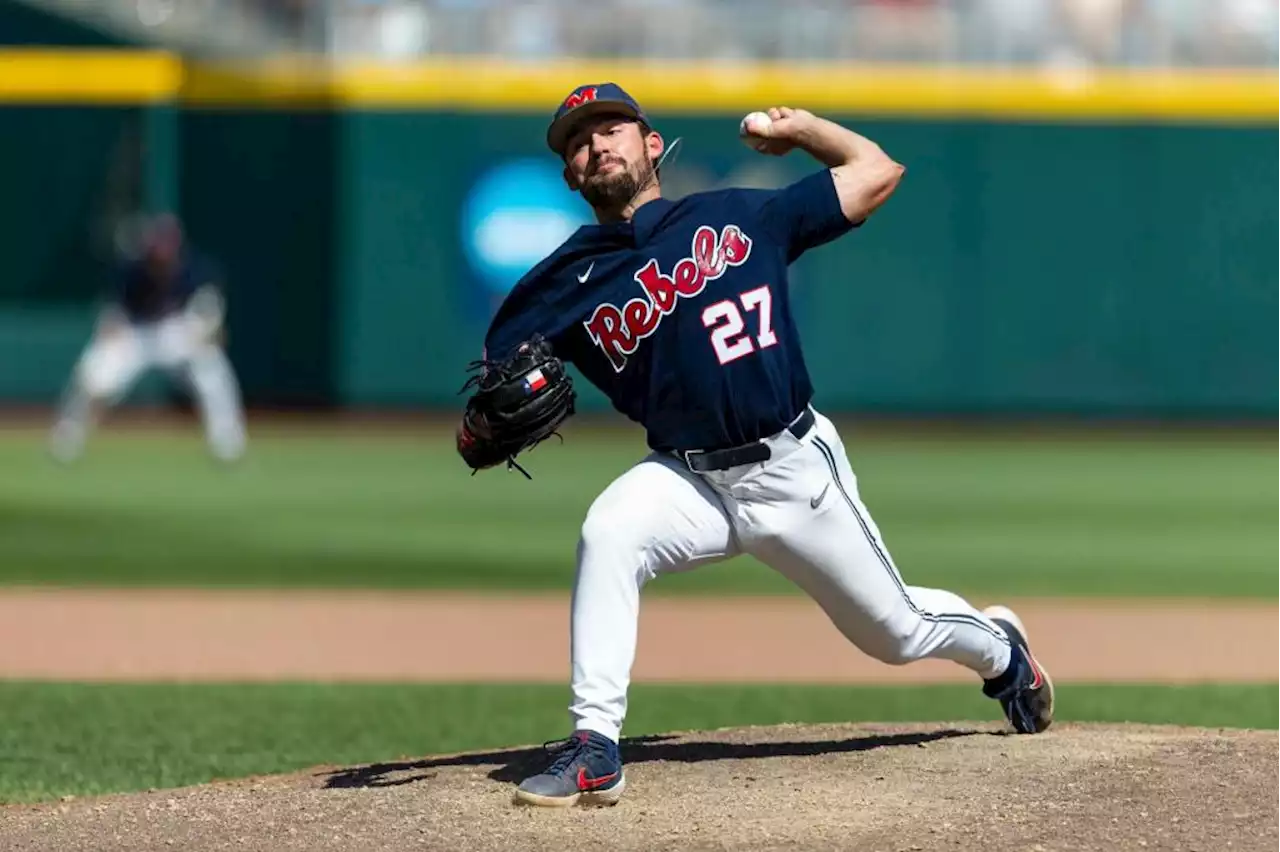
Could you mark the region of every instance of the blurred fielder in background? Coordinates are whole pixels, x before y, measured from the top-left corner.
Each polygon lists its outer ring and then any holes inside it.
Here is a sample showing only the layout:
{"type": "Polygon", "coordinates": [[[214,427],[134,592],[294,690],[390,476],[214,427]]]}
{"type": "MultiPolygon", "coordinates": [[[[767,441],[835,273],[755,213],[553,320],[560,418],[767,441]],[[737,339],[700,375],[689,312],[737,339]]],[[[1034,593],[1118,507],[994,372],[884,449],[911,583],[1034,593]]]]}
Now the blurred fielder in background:
{"type": "Polygon", "coordinates": [[[225,303],[218,274],[211,262],[189,246],[177,217],[163,213],[145,223],[137,251],[126,258],[118,274],[116,291],[100,314],[93,335],[77,363],[63,397],[50,440],[50,451],[57,460],[70,461],[82,454],[87,437],[104,410],[120,402],[145,371],[158,367],[189,386],[196,398],[210,450],[220,461],[234,461],[244,453],[246,438],[240,389],[222,344],[225,303]]]}

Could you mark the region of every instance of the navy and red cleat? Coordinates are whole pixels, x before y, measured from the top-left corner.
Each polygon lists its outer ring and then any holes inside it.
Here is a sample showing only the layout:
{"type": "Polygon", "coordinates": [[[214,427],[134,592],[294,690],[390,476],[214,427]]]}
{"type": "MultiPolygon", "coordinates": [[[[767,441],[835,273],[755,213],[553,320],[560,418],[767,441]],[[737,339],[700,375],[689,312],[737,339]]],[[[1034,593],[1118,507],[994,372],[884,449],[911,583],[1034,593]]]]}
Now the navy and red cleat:
{"type": "Polygon", "coordinates": [[[555,758],[543,772],[525,779],[514,794],[517,803],[551,807],[567,807],[575,805],[614,805],[620,800],[625,788],[625,778],[617,744],[595,731],[579,730],[567,739],[548,743],[543,747],[555,758]]]}
{"type": "Polygon", "coordinates": [[[1006,607],[993,605],[982,612],[1005,632],[1011,642],[1011,657],[1009,666],[1005,673],[984,682],[983,693],[999,701],[1006,716],[1017,732],[1025,734],[1041,733],[1049,727],[1053,719],[1054,703],[1054,687],[1048,674],[1030,652],[1025,628],[1016,614],[1006,607]]]}

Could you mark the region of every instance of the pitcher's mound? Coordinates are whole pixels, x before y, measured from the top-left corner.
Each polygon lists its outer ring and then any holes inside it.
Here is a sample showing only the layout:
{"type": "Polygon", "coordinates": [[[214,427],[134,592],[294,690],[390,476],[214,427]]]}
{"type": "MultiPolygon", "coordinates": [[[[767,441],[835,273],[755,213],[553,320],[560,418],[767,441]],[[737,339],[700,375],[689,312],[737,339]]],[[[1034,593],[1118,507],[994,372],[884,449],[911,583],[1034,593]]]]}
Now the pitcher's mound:
{"type": "Polygon", "coordinates": [[[317,850],[447,850],[451,852],[623,850],[999,850],[1275,850],[1277,846],[1277,732],[1134,726],[1058,725],[1039,737],[1007,735],[995,725],[953,723],[921,725],[780,726],[662,735],[625,742],[629,790],[620,805],[606,809],[543,810],[511,805],[512,785],[539,765],[539,750],[525,748],[341,769],[0,811],[0,839],[4,848],[28,850],[317,850]]]}

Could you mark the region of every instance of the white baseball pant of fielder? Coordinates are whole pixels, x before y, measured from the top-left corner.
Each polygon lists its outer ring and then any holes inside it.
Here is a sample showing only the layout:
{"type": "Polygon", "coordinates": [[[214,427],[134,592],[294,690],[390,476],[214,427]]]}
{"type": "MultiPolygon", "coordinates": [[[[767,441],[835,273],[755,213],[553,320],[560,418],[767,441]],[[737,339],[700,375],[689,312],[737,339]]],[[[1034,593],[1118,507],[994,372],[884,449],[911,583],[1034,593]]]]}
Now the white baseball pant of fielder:
{"type": "Polygon", "coordinates": [[[77,363],[51,437],[51,452],[62,461],[79,456],[101,408],[118,404],[146,371],[158,368],[187,383],[195,394],[210,452],[221,461],[233,461],[243,454],[246,443],[246,429],[239,386],[228,358],[214,336],[222,324],[221,304],[214,295],[197,293],[186,310],[169,315],[151,323],[118,322],[94,335],[77,363]]]}
{"type": "Polygon", "coordinates": [[[598,496],[586,516],[579,546],[571,618],[573,717],[576,729],[592,730],[617,741],[626,714],[628,685],[636,650],[640,592],[644,583],[657,576],[749,553],[778,571],[811,596],[845,637],[866,654],[891,665],[927,658],[951,659],[987,679],[1005,670],[1010,660],[1010,642],[1000,628],[955,593],[905,585],[859,495],[857,482],[836,429],[826,417],[815,411],[815,426],[800,440],[787,431],[767,441],[773,456],[765,462],[718,472],[695,473],[672,455],[653,453],[619,477],[598,496]]]}

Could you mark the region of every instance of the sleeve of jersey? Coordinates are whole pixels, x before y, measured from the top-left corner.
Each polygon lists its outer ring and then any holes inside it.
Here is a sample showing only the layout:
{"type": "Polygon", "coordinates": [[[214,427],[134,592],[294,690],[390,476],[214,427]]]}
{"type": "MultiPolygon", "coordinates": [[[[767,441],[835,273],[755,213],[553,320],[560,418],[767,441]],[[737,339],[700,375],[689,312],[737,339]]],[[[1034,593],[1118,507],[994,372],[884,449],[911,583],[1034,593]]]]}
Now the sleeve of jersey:
{"type": "Polygon", "coordinates": [[[518,315],[504,317],[500,313],[494,319],[485,337],[483,357],[497,360],[507,356],[533,333],[533,328],[518,315]]]}
{"type": "Polygon", "coordinates": [[[199,260],[195,269],[194,284],[196,288],[209,285],[221,288],[225,287],[225,278],[224,271],[218,262],[207,256],[202,256],[199,260]]]}
{"type": "Polygon", "coordinates": [[[823,169],[780,189],[763,192],[759,198],[758,213],[764,225],[785,246],[788,262],[794,261],[806,252],[842,236],[857,226],[849,221],[842,211],[830,169],[823,169]]]}
{"type": "Polygon", "coordinates": [[[186,278],[180,297],[181,304],[185,306],[190,302],[193,296],[203,288],[209,285],[220,288],[216,268],[212,261],[205,257],[197,257],[192,260],[191,272],[186,278]]]}
{"type": "Polygon", "coordinates": [[[540,333],[555,345],[556,338],[564,332],[564,319],[555,312],[550,310],[541,296],[535,279],[531,277],[520,282],[508,295],[492,319],[485,337],[483,357],[499,360],[512,354],[519,345],[527,341],[536,333],[540,333]]]}

